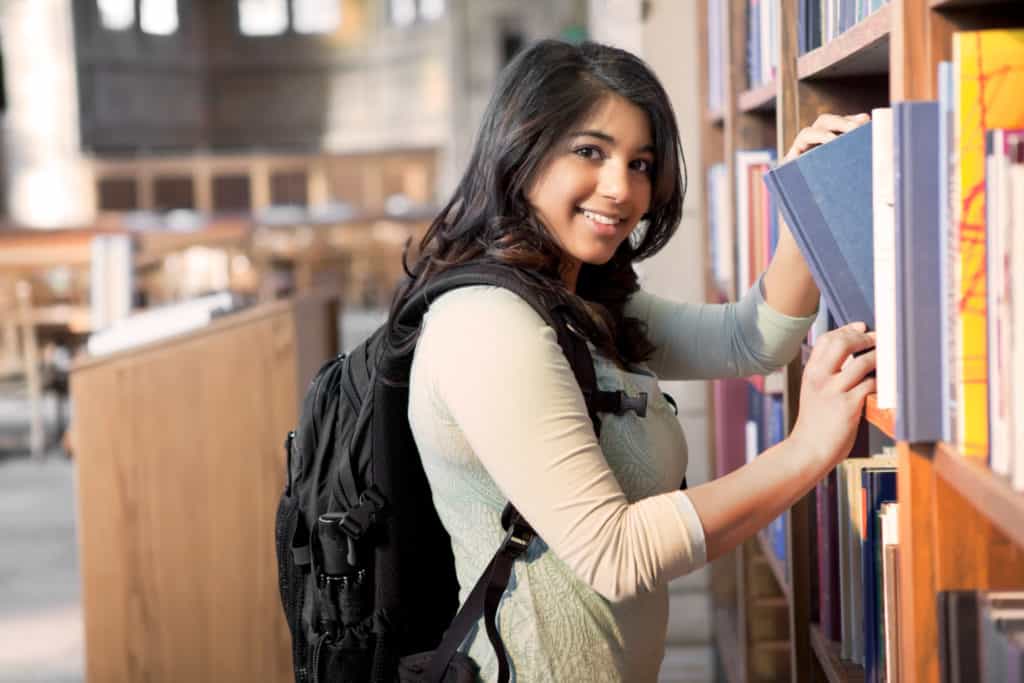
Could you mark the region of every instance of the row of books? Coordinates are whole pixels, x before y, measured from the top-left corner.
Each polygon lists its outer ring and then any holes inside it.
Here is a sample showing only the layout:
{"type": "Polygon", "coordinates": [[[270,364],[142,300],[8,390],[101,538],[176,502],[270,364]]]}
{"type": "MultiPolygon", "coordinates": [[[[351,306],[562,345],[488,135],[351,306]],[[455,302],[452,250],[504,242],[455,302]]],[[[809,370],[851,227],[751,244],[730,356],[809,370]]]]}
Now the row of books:
{"type": "Polygon", "coordinates": [[[937,594],[938,651],[940,662],[940,680],[944,683],[1024,683],[1024,591],[985,592],[977,591],[944,591],[937,594]]]}
{"type": "Polygon", "coordinates": [[[954,61],[939,66],[939,101],[901,102],[872,112],[872,122],[767,173],[767,183],[808,262],[837,325],[861,319],[878,332],[878,407],[896,411],[896,438],[908,441],[948,441],[967,457],[983,462],[1024,491],[1024,400],[1015,399],[1014,381],[1024,381],[1024,296],[1012,296],[1024,286],[1024,271],[1014,262],[1024,262],[1024,161],[1024,109],[1013,94],[1024,89],[1024,29],[954,33],[954,61]]]}
{"type": "Polygon", "coordinates": [[[819,483],[815,492],[816,525],[817,599],[815,610],[823,636],[840,644],[840,657],[864,666],[866,681],[894,680],[899,655],[894,653],[898,632],[896,601],[898,562],[898,534],[896,492],[897,471],[895,455],[891,446],[883,447],[882,453],[867,457],[866,432],[853,450],[861,456],[847,458],[819,483]]]}
{"type": "Polygon", "coordinates": [[[747,0],[747,35],[746,56],[748,87],[753,88],[759,85],[771,82],[775,79],[778,68],[778,44],[779,0],[747,0]]]}
{"type": "Polygon", "coordinates": [[[804,54],[824,45],[886,4],[889,0],[800,0],[798,6],[798,21],[797,34],[799,54],[804,54]]]}
{"type": "Polygon", "coordinates": [[[735,300],[754,284],[767,267],[777,245],[779,231],[778,214],[773,197],[769,194],[763,181],[764,174],[774,163],[776,153],[772,149],[741,150],[735,154],[735,185],[736,189],[735,222],[730,222],[730,186],[726,164],[719,163],[709,167],[708,185],[709,245],[713,278],[724,299],[735,300]]]}
{"type": "MultiPolygon", "coordinates": [[[[713,385],[716,449],[716,477],[721,477],[751,461],[761,453],[784,439],[786,434],[783,394],[760,391],[753,383],[739,378],[715,380],[713,385]]],[[[784,565],[787,557],[786,524],[786,512],[769,525],[765,532],[773,552],[784,565]]]]}

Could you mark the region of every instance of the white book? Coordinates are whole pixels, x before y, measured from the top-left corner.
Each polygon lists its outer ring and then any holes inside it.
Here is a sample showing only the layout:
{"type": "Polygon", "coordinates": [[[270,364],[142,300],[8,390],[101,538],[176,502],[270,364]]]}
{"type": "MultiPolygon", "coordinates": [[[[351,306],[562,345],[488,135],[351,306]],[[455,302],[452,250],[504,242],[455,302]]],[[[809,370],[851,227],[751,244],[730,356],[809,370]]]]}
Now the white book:
{"type": "MultiPolygon", "coordinates": [[[[1011,257],[1017,267],[1011,267],[1012,288],[1017,294],[1012,303],[1011,341],[1013,348],[1011,359],[1014,387],[1024,387],[1024,163],[1014,163],[1010,170],[1012,193],[1012,234],[1011,257]]],[[[1012,406],[1012,414],[1011,419],[1014,449],[1013,453],[1012,478],[1013,488],[1024,492],[1024,398],[1017,397],[1012,406]]]]}
{"type": "Polygon", "coordinates": [[[1011,439],[1008,407],[1010,386],[1006,374],[1009,370],[1008,355],[1009,294],[1006,279],[1009,270],[1007,241],[1011,236],[1010,209],[1009,160],[1005,152],[1007,142],[1005,130],[993,130],[990,134],[991,147],[986,155],[986,264],[987,278],[986,287],[988,376],[989,434],[990,467],[997,475],[1006,476],[1010,474],[1010,443],[1011,439]]]}
{"type": "Polygon", "coordinates": [[[876,375],[878,407],[882,409],[895,409],[897,394],[896,369],[897,357],[896,348],[896,308],[893,294],[896,288],[896,271],[895,252],[896,248],[894,199],[895,193],[893,164],[894,158],[892,112],[890,108],[872,109],[872,181],[873,215],[874,288],[876,339],[876,375]]]}
{"type": "Polygon", "coordinates": [[[751,463],[759,455],[758,448],[758,424],[752,420],[745,423],[745,454],[747,463],[751,463]]]}
{"type": "Polygon", "coordinates": [[[899,683],[899,626],[897,614],[899,587],[898,582],[899,575],[898,532],[898,503],[883,503],[880,514],[881,524],[883,561],[882,566],[884,642],[886,683],[899,683]]]}

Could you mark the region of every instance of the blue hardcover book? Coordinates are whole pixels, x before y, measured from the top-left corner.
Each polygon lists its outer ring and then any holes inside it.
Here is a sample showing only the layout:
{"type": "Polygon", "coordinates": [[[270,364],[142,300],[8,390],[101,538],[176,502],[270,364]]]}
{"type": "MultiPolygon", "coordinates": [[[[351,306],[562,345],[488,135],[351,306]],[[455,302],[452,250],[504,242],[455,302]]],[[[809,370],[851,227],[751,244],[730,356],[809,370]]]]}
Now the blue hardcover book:
{"type": "Polygon", "coordinates": [[[804,0],[809,3],[808,10],[808,52],[818,48],[822,43],[822,11],[821,0],[804,0]]]}
{"type": "Polygon", "coordinates": [[[872,169],[871,123],[867,123],[768,172],[766,182],[804,257],[832,315],[840,326],[857,321],[864,321],[870,330],[874,327],[872,169]]]}
{"type": "Polygon", "coordinates": [[[940,190],[940,173],[939,137],[940,111],[938,102],[899,102],[893,104],[896,291],[897,402],[895,431],[898,441],[937,441],[942,439],[942,421],[941,399],[944,382],[940,343],[942,324],[942,296],[936,284],[941,278],[939,194],[940,190]]]}
{"type": "Polygon", "coordinates": [[[952,278],[954,273],[954,253],[951,246],[955,241],[950,202],[950,188],[954,178],[955,166],[953,133],[955,112],[954,77],[952,62],[941,62],[938,67],[939,119],[939,182],[938,195],[940,223],[938,240],[940,259],[939,289],[941,305],[941,324],[939,332],[940,356],[942,371],[942,384],[940,394],[942,422],[942,441],[954,442],[953,417],[957,412],[950,383],[956,380],[953,368],[955,353],[952,347],[955,340],[953,326],[956,321],[957,302],[952,278]]]}
{"type": "Polygon", "coordinates": [[[798,54],[803,56],[807,51],[808,25],[807,18],[808,0],[798,0],[798,17],[797,26],[798,48],[798,54]]]}
{"type": "Polygon", "coordinates": [[[882,503],[897,501],[897,471],[892,468],[865,468],[861,473],[864,504],[862,508],[863,518],[861,552],[865,672],[865,683],[878,683],[884,676],[884,667],[880,671],[878,665],[881,661],[883,643],[878,638],[882,615],[879,609],[882,577],[879,564],[876,560],[876,551],[880,551],[880,540],[876,522],[882,503]]]}

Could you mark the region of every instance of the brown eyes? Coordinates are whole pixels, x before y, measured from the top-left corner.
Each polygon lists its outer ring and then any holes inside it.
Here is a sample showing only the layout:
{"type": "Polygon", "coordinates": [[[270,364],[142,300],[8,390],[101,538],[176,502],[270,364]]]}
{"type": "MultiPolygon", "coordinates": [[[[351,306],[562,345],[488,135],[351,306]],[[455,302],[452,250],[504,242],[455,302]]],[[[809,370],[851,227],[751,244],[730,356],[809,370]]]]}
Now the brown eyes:
{"type": "MultiPolygon", "coordinates": [[[[595,161],[603,160],[605,156],[602,150],[596,146],[585,145],[573,149],[573,153],[585,159],[595,161]]],[[[630,169],[644,174],[651,174],[653,163],[646,159],[635,159],[629,163],[630,169]]]]}

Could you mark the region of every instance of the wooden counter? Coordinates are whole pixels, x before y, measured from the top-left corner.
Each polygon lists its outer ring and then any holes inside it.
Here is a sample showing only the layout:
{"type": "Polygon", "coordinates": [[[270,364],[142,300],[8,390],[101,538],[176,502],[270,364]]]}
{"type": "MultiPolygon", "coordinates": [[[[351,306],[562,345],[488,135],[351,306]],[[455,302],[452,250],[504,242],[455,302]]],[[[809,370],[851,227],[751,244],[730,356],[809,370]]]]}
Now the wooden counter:
{"type": "Polygon", "coordinates": [[[290,640],[280,604],[274,546],[274,517],[284,478],[283,441],[288,430],[296,426],[301,395],[319,364],[336,351],[336,309],[332,298],[318,295],[294,301],[272,303],[230,315],[194,332],[107,357],[79,360],[70,376],[78,473],[76,493],[85,627],[86,679],[105,682],[292,681],[290,640]]]}

